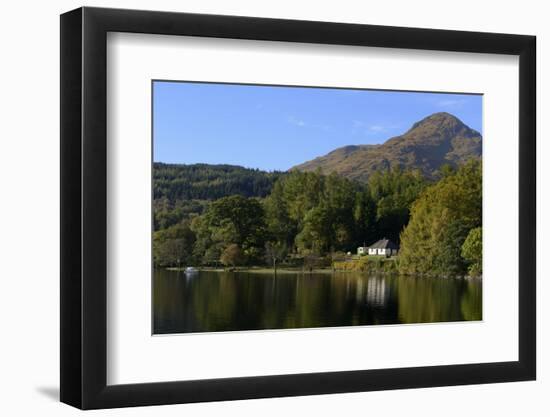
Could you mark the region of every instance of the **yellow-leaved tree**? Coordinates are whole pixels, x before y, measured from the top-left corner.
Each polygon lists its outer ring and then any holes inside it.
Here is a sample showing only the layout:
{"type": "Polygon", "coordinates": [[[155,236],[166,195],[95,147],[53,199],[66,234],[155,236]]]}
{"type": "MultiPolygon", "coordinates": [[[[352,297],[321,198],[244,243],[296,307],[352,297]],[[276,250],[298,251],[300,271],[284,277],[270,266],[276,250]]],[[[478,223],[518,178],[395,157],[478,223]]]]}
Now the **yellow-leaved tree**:
{"type": "Polygon", "coordinates": [[[482,226],[482,168],[481,161],[474,159],[462,166],[453,174],[447,175],[435,184],[425,189],[418,199],[412,204],[410,221],[401,234],[401,246],[399,256],[399,270],[404,273],[416,273],[434,275],[458,275],[465,274],[471,261],[463,257],[462,248],[467,237],[471,230],[482,226]]]}

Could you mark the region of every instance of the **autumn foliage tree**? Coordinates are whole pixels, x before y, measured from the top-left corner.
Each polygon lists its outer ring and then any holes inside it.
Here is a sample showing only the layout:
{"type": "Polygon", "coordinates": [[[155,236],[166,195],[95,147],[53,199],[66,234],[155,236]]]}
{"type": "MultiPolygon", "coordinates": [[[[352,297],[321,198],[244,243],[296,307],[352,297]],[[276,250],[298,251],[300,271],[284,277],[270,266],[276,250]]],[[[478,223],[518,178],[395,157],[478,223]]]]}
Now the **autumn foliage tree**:
{"type": "Polygon", "coordinates": [[[229,266],[233,267],[245,264],[245,256],[239,245],[233,243],[228,246],[222,253],[220,260],[225,266],[229,266]]]}
{"type": "Polygon", "coordinates": [[[482,224],[482,169],[481,162],[477,160],[471,160],[457,170],[454,174],[446,176],[432,186],[428,187],[414,203],[411,210],[411,219],[401,235],[401,247],[399,255],[399,267],[401,272],[412,273],[454,275],[466,273],[469,258],[465,259],[463,255],[463,246],[471,230],[476,228],[480,228],[482,224]]]}

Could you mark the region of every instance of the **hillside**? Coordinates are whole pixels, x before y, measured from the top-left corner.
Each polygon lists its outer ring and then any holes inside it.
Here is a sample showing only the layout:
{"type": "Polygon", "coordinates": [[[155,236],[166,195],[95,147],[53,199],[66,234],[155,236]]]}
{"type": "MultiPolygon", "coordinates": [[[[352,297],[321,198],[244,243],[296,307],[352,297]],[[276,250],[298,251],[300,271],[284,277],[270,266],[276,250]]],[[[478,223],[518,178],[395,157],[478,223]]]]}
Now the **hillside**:
{"type": "Polygon", "coordinates": [[[202,214],[211,201],[230,195],[240,195],[246,197],[265,197],[269,195],[276,180],[281,176],[286,174],[279,172],[268,172],[231,165],[186,164],[168,164],[155,162],[153,168],[153,184],[154,230],[165,229],[182,221],[202,214]]]}
{"type": "Polygon", "coordinates": [[[323,156],[296,166],[291,169],[303,171],[315,171],[319,169],[325,174],[335,172],[347,178],[362,181],[366,181],[370,175],[376,171],[398,166],[407,169],[420,169],[424,175],[429,178],[434,176],[435,172],[444,164],[455,166],[459,165],[472,158],[480,158],[482,153],[482,138],[480,133],[470,128],[457,118],[449,113],[442,112],[433,114],[414,124],[407,132],[402,135],[394,137],[379,145],[352,145],[339,148],[323,156]]]}
{"type": "Polygon", "coordinates": [[[284,173],[276,172],[268,172],[230,165],[191,164],[193,165],[154,163],[153,176],[153,187],[154,199],[166,198],[170,201],[183,200],[212,200],[231,195],[241,195],[247,197],[264,197],[269,194],[274,183],[284,173]]]}

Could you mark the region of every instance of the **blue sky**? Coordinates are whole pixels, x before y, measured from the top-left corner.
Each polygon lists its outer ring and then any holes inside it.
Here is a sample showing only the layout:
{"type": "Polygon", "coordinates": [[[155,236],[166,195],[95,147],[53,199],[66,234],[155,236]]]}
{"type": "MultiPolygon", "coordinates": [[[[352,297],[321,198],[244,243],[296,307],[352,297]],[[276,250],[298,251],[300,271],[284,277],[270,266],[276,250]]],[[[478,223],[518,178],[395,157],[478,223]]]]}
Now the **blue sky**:
{"type": "Polygon", "coordinates": [[[155,81],[153,85],[154,125],[154,161],[170,163],[205,163],[214,164],[225,163],[266,170],[286,170],[295,165],[325,154],[339,147],[354,144],[376,144],[403,133],[414,123],[431,114],[443,111],[453,114],[472,128],[482,132],[482,96],[477,95],[313,88],[259,86],[155,81]]]}

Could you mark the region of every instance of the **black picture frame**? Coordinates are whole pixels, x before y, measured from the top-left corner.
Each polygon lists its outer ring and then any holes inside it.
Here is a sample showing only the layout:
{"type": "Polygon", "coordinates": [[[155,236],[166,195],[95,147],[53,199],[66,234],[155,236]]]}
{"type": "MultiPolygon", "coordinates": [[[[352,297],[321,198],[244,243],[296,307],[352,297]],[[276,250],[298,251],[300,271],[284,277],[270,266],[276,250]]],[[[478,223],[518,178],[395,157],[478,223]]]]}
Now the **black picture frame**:
{"type": "Polygon", "coordinates": [[[536,38],[532,36],[288,20],[210,15],[95,8],[84,7],[61,15],[61,358],[61,401],[82,409],[90,409],[336,393],[534,380],[536,376],[536,83],[536,38]],[[106,41],[108,32],[120,32],[328,44],[516,55],[519,59],[519,308],[519,361],[504,362],[265,376],[118,385],[107,385],[107,315],[106,308],[107,180],[106,41]]]}

